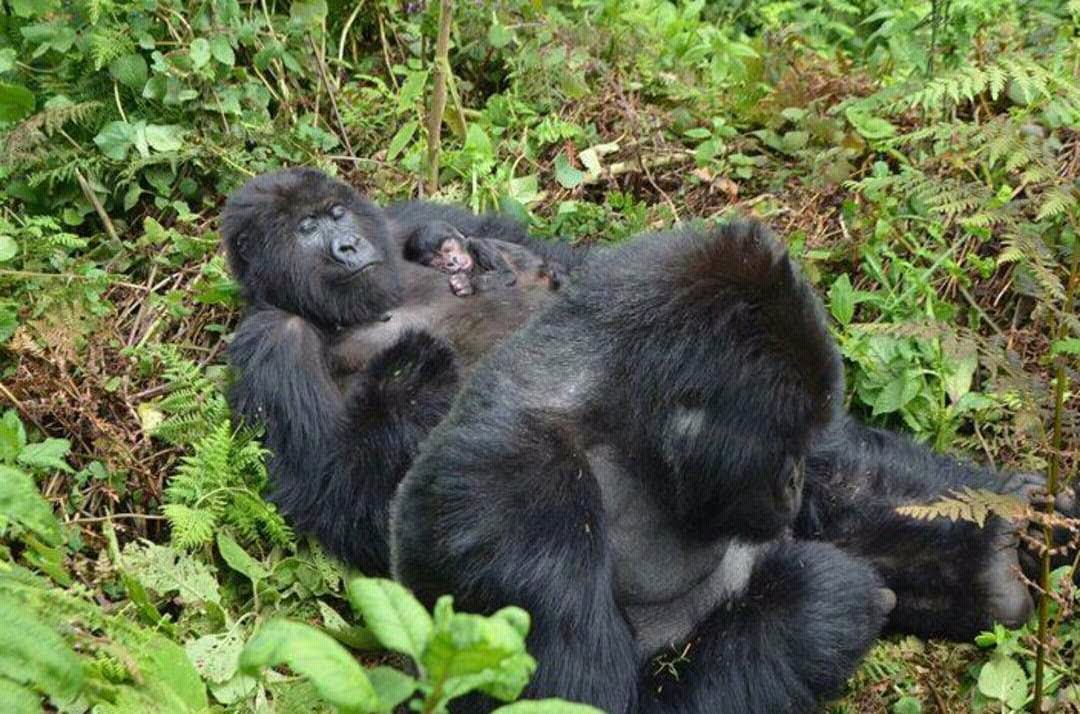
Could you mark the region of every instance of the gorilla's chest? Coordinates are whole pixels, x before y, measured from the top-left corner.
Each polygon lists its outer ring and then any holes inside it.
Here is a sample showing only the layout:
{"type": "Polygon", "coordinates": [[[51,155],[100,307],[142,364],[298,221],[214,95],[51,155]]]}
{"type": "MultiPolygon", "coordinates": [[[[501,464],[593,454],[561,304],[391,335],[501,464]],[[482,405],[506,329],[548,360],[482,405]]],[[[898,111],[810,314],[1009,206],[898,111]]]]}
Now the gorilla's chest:
{"type": "Polygon", "coordinates": [[[512,286],[499,287],[466,297],[452,295],[444,275],[423,267],[424,272],[407,283],[406,299],[401,305],[388,311],[383,320],[350,328],[337,339],[330,350],[330,360],[337,378],[342,381],[365,367],[374,356],[391,345],[407,330],[418,330],[445,338],[455,350],[463,368],[467,370],[504,338],[521,327],[535,314],[549,303],[555,293],[544,283],[523,280],[512,286]]]}
{"type": "Polygon", "coordinates": [[[600,488],[605,517],[608,544],[613,558],[614,584],[616,597],[634,628],[643,655],[686,638],[696,625],[721,603],[742,593],[750,575],[755,554],[760,547],[731,539],[709,542],[694,541],[683,536],[656,502],[643,482],[634,475],[613,447],[595,446],[586,451],[589,465],[600,488]]]}

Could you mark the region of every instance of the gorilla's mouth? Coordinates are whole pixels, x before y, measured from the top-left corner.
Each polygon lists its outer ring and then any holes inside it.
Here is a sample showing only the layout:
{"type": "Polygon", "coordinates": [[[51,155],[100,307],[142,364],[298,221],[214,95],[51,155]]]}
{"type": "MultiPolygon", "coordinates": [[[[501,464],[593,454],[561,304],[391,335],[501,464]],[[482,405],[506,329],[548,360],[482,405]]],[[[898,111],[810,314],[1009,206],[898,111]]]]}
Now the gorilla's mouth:
{"type": "Polygon", "coordinates": [[[341,275],[341,282],[347,282],[353,280],[383,264],[383,260],[375,260],[358,267],[353,268],[338,264],[341,275]]]}

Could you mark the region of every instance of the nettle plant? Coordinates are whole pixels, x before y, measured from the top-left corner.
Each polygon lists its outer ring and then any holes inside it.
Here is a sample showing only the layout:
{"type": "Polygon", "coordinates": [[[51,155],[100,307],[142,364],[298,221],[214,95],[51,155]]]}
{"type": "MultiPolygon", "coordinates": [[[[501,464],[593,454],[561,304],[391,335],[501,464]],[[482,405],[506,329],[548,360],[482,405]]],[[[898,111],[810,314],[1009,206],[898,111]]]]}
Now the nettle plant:
{"type": "MultiPolygon", "coordinates": [[[[250,639],[238,659],[241,670],[252,675],[267,667],[285,665],[293,672],[309,678],[320,695],[343,712],[387,712],[404,703],[424,714],[447,711],[449,701],[475,691],[505,702],[517,699],[535,669],[535,660],[525,650],[525,639],[530,625],[529,614],[517,607],[505,607],[487,617],[455,612],[450,595],[441,597],[430,615],[403,586],[386,579],[354,578],[348,585],[349,602],[364,621],[367,628],[347,627],[340,618],[334,635],[341,639],[376,641],[388,650],[406,656],[416,677],[385,665],[365,670],[341,644],[327,633],[306,624],[284,620],[271,620],[250,639]]],[[[586,714],[600,712],[594,708],[557,699],[519,702],[496,709],[500,714],[586,714]]]]}

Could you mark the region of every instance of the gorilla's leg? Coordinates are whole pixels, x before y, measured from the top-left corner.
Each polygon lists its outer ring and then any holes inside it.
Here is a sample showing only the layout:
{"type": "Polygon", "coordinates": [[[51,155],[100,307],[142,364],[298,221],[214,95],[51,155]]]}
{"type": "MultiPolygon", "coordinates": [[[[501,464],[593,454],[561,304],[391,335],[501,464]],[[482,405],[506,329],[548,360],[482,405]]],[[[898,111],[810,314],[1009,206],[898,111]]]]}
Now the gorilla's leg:
{"type": "Polygon", "coordinates": [[[808,542],[775,543],[755,564],[743,595],[716,608],[698,627],[685,648],[679,648],[683,661],[670,664],[677,676],[654,667],[644,675],[643,710],[651,712],[741,714],[814,711],[820,701],[839,692],[877,636],[895,599],[871,566],[827,544],[808,542]]]}
{"type": "Polygon", "coordinates": [[[1015,525],[993,516],[982,529],[974,523],[944,519],[919,520],[896,513],[898,505],[926,504],[961,486],[1026,495],[1028,483],[931,452],[901,435],[863,426],[848,418],[838,423],[808,457],[804,504],[795,530],[798,537],[826,540],[875,564],[897,596],[898,603],[889,622],[892,627],[913,634],[967,640],[996,621],[1012,626],[1022,624],[1031,613],[1032,601],[1020,576],[1015,525]]]}

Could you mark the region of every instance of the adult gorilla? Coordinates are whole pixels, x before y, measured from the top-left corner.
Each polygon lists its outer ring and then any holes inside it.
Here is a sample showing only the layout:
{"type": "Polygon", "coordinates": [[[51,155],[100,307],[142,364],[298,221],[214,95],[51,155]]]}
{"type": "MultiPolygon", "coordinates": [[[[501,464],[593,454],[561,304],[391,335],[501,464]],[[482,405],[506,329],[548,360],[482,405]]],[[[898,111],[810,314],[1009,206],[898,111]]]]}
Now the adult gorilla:
{"type": "MultiPolygon", "coordinates": [[[[1039,479],[1005,477],[936,455],[897,435],[861,426],[843,412],[841,363],[816,297],[775,240],[758,224],[734,224],[708,236],[685,231],[647,236],[595,257],[544,313],[503,343],[462,388],[449,415],[429,436],[396,495],[391,524],[394,574],[429,604],[441,593],[454,594],[460,608],[487,613],[510,603],[527,608],[535,618],[528,646],[540,664],[528,696],[559,696],[595,704],[609,711],[748,712],[806,711],[842,685],[885,621],[907,632],[967,639],[996,620],[1016,626],[1031,613],[1031,600],[1019,576],[1014,526],[994,517],[984,530],[970,524],[912,520],[895,513],[897,504],[926,501],[963,484],[1024,493],[1039,479]],[[686,656],[676,678],[653,676],[650,659],[669,645],[686,656]]],[[[492,702],[473,701],[471,709],[486,710],[492,702]]]]}
{"type": "Polygon", "coordinates": [[[387,512],[389,499],[426,433],[446,412],[459,384],[459,373],[546,304],[554,289],[546,259],[572,269],[579,257],[568,247],[531,240],[517,223],[496,216],[479,217],[455,208],[413,203],[396,206],[388,215],[347,186],[313,169],[290,169],[254,178],[229,198],[222,214],[222,232],[232,272],[249,304],[228,352],[237,376],[228,396],[236,418],[265,425],[273,488],[272,497],[299,532],[312,534],[334,555],[370,574],[388,573],[387,512]],[[517,273],[512,287],[497,286],[467,298],[454,296],[443,273],[402,259],[404,246],[434,220],[443,220],[474,242],[478,236],[521,244],[541,254],[517,273]]]}

